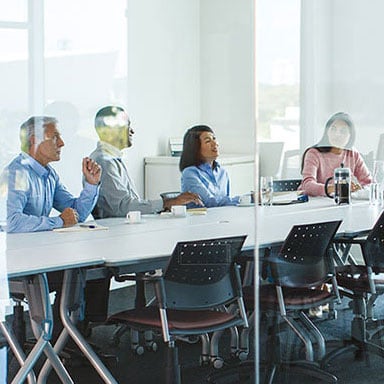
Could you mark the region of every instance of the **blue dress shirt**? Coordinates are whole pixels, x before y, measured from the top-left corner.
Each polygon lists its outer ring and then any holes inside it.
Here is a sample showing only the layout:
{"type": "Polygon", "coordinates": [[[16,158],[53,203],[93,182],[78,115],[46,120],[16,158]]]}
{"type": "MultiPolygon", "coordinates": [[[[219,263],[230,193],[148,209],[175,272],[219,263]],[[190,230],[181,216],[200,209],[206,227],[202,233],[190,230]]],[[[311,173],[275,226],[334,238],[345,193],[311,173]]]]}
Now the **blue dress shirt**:
{"type": "Polygon", "coordinates": [[[91,212],[97,200],[99,186],[86,183],[79,197],[75,198],[65,187],[60,181],[58,175],[54,169],[49,165],[45,167],[25,153],[21,153],[7,166],[8,178],[7,221],[7,232],[29,232],[49,230],[63,226],[63,221],[59,216],[53,217],[48,217],[53,207],[60,212],[69,207],[75,209],[78,213],[80,222],[85,220],[91,212]]]}
{"type": "MultiPolygon", "coordinates": [[[[190,192],[197,193],[206,207],[215,207],[220,206],[235,205],[239,203],[239,196],[230,197],[230,181],[227,171],[216,162],[215,161],[213,167],[208,163],[203,163],[198,166],[189,166],[182,171],[181,180],[181,188],[182,192],[190,192]]],[[[189,203],[187,208],[198,207],[193,203],[189,203]]]]}

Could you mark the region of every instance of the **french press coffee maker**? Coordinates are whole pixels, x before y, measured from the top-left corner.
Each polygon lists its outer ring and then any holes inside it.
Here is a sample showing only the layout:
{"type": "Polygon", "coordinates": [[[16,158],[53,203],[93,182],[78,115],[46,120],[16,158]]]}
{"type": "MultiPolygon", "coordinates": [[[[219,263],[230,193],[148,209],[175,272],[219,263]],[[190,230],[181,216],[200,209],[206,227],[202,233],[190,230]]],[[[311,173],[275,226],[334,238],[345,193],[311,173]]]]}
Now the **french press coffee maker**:
{"type": "Polygon", "coordinates": [[[351,188],[351,170],[345,166],[342,162],[340,167],[334,170],[334,176],[327,179],[325,183],[325,192],[327,196],[334,199],[336,204],[340,205],[343,204],[350,204],[351,200],[351,194],[350,196],[351,188]],[[330,195],[328,192],[328,183],[333,179],[334,186],[334,195],[330,195]]]}

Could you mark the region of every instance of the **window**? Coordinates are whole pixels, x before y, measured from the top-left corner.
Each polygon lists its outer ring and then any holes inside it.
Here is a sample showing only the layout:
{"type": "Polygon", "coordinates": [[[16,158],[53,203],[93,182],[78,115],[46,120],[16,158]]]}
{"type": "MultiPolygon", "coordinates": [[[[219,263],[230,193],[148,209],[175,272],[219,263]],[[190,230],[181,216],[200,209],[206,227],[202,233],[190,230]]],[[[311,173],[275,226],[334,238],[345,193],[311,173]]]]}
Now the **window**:
{"type": "Polygon", "coordinates": [[[284,141],[284,150],[299,148],[300,138],[299,128],[300,100],[299,90],[300,86],[300,0],[258,0],[256,22],[257,30],[256,34],[257,40],[257,89],[258,141],[284,141]]]}

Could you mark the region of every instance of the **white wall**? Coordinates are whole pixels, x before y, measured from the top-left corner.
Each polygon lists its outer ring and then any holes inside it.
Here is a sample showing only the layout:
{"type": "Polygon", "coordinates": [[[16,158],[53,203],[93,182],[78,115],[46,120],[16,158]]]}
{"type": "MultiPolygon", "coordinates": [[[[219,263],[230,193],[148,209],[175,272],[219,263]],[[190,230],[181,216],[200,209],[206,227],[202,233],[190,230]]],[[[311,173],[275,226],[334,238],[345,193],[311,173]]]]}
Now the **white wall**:
{"type": "Polygon", "coordinates": [[[144,182],[143,171],[143,159],[147,156],[166,154],[168,149],[168,137],[182,135],[185,129],[199,117],[199,2],[186,0],[169,0],[160,2],[156,0],[143,1],[139,0],[129,0],[128,7],[128,110],[135,133],[134,147],[126,151],[130,170],[140,192],[142,195],[144,182]]]}
{"type": "Polygon", "coordinates": [[[216,132],[220,143],[222,152],[231,153],[254,153],[255,103],[255,66],[254,62],[255,46],[255,12],[253,0],[242,0],[238,1],[228,0],[201,0],[201,59],[200,63],[201,73],[201,121],[211,125],[216,132]]]}
{"type": "Polygon", "coordinates": [[[128,108],[133,126],[136,130],[134,147],[127,151],[128,163],[141,194],[143,190],[143,157],[148,156],[163,155],[168,154],[168,139],[172,136],[182,136],[186,130],[193,125],[203,123],[212,125],[216,132],[220,141],[222,152],[231,153],[253,153],[254,111],[254,90],[253,37],[254,19],[253,0],[243,0],[234,2],[229,0],[206,0],[199,1],[182,0],[152,1],[130,0],[128,10],[128,108]]]}

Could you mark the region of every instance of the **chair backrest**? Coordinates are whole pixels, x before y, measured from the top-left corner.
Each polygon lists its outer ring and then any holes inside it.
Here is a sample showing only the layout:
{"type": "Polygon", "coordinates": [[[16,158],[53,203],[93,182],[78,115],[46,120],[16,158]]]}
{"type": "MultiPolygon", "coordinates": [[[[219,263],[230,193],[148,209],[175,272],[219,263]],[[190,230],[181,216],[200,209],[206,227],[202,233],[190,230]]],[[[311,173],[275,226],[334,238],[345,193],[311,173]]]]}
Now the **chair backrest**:
{"type": "Polygon", "coordinates": [[[330,274],[333,270],[330,249],[330,244],[342,221],[332,221],[330,222],[325,222],[293,226],[277,255],[271,256],[270,261],[272,277],[277,285],[291,287],[315,287],[320,285],[329,278],[330,274]]]}
{"type": "Polygon", "coordinates": [[[384,212],[382,212],[380,216],[377,220],[374,226],[371,230],[368,235],[365,243],[363,246],[363,254],[364,260],[366,265],[372,267],[372,270],[377,273],[384,270],[384,212]]]}
{"type": "Polygon", "coordinates": [[[160,193],[161,198],[167,200],[165,199],[170,199],[175,198],[180,195],[180,192],[176,191],[172,191],[170,192],[166,192],[160,193]]]}
{"type": "Polygon", "coordinates": [[[275,177],[279,172],[281,161],[282,152],[284,147],[284,142],[258,142],[257,145],[256,152],[259,159],[259,176],[271,176],[275,177]]]}
{"type": "Polygon", "coordinates": [[[177,243],[164,275],[165,286],[168,308],[191,309],[207,308],[224,304],[238,296],[241,289],[241,285],[234,261],[235,257],[239,255],[246,236],[231,237],[205,240],[182,242],[177,243]]]}
{"type": "Polygon", "coordinates": [[[301,176],[301,154],[299,149],[294,149],[292,150],[288,150],[284,152],[282,164],[281,177],[286,179],[289,178],[297,178],[301,176]]]}
{"type": "Polygon", "coordinates": [[[279,180],[274,180],[273,182],[273,186],[274,192],[294,191],[296,191],[301,183],[303,181],[300,179],[283,179],[279,180]]]}

